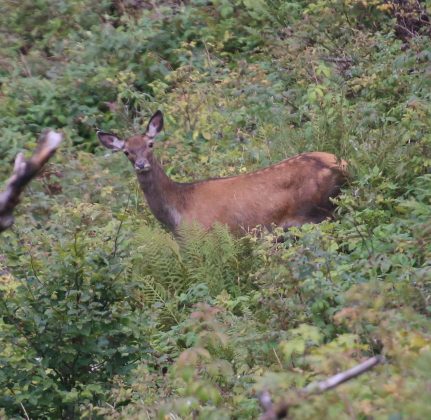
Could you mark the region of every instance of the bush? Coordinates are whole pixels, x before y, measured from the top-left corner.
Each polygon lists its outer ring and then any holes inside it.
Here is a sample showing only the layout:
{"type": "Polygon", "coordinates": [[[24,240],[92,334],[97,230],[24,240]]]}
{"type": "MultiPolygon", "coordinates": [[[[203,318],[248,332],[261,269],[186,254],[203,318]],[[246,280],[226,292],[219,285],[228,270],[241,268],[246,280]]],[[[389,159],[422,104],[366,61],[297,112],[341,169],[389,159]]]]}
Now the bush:
{"type": "MultiPolygon", "coordinates": [[[[57,219],[52,225],[52,232],[32,231],[30,242],[19,249],[14,234],[8,233],[4,235],[10,246],[21,251],[9,250],[9,268],[15,272],[14,278],[7,272],[2,276],[0,341],[2,345],[1,356],[2,372],[0,378],[2,391],[0,405],[10,413],[21,414],[21,403],[32,417],[75,418],[79,413],[79,407],[86,404],[95,404],[106,399],[114,376],[127,373],[136,361],[148,357],[149,349],[145,333],[146,321],[134,297],[139,287],[128,279],[123,250],[116,248],[118,237],[106,242],[107,235],[115,235],[118,228],[112,222],[104,229],[88,228],[83,224],[73,232],[64,232],[56,228],[57,219]]],[[[77,209],[71,209],[62,216],[78,218],[77,209]]],[[[89,216],[95,217],[98,212],[94,211],[89,216]]]]}

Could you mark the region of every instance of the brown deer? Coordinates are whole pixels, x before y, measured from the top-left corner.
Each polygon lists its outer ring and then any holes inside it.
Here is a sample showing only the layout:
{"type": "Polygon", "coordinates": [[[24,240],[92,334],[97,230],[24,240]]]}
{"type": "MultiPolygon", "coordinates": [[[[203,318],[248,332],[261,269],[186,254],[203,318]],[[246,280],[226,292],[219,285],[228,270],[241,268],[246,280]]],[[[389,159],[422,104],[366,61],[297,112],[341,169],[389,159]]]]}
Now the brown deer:
{"type": "Polygon", "coordinates": [[[241,234],[258,225],[268,228],[275,224],[284,228],[310,223],[318,223],[331,217],[334,206],[330,198],[336,196],[347,179],[347,163],[332,154],[321,152],[304,153],[251,173],[231,177],[211,179],[188,183],[176,183],[166,175],[162,167],[153,154],[154,140],[163,128],[163,113],[158,111],[151,117],[144,135],[135,135],[123,141],[113,134],[98,131],[98,136],[103,146],[116,151],[123,151],[132,164],[151,211],[160,222],[174,232],[181,223],[199,223],[206,231],[217,222],[228,226],[232,233],[241,234]]]}

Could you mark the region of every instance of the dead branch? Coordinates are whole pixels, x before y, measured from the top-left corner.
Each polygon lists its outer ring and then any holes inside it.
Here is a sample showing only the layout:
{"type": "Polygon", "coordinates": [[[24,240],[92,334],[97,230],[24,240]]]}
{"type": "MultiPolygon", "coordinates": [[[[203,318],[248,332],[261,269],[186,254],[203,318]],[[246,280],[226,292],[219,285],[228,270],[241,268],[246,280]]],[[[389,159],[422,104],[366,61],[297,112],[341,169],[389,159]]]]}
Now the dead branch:
{"type": "MultiPolygon", "coordinates": [[[[298,392],[299,397],[307,397],[312,395],[319,394],[332,389],[345,382],[366,372],[378,364],[383,362],[384,360],[383,356],[375,356],[346,371],[337,374],[325,380],[318,382],[313,382],[298,392]]],[[[284,400],[275,405],[271,402],[271,397],[268,391],[263,391],[259,397],[259,401],[264,411],[261,420],[274,420],[284,418],[287,414],[290,405],[288,401],[284,400]]]]}
{"type": "Polygon", "coordinates": [[[26,186],[39,172],[53,154],[60,144],[63,138],[63,134],[53,131],[47,131],[30,159],[25,160],[23,153],[18,154],[15,160],[12,176],[6,182],[6,186],[4,191],[0,192],[0,232],[9,228],[14,222],[13,211],[18,204],[20,196],[26,186]]]}
{"type": "Polygon", "coordinates": [[[349,57],[345,57],[327,56],[322,57],[322,58],[324,61],[337,63],[344,63],[351,64],[355,61],[351,58],[349,57]]]}
{"type": "Polygon", "coordinates": [[[348,370],[335,375],[325,380],[315,383],[311,383],[302,391],[306,394],[311,394],[322,393],[335,387],[341,384],[366,372],[376,365],[383,361],[383,356],[375,356],[348,370]]]}

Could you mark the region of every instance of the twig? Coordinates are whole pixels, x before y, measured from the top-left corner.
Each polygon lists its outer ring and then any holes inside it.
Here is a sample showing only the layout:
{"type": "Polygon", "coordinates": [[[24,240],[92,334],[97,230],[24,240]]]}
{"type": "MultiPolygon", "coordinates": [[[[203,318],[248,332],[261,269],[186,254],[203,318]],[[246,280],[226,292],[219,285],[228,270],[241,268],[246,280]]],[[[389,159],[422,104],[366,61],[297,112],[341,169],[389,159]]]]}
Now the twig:
{"type": "MultiPolygon", "coordinates": [[[[30,418],[23,404],[21,403],[23,402],[19,402],[20,406],[22,409],[24,413],[24,415],[26,419],[26,420],[30,420],[30,418]]],[[[9,385],[8,388],[15,397],[16,397],[16,394],[14,390],[9,385]]]]}
{"type": "Polygon", "coordinates": [[[362,363],[348,370],[335,375],[327,379],[320,382],[310,384],[302,391],[306,394],[318,394],[334,388],[341,384],[366,372],[375,366],[383,361],[383,356],[375,356],[362,363]]]}
{"type": "MultiPolygon", "coordinates": [[[[366,372],[378,364],[384,361],[384,356],[375,356],[348,370],[335,375],[323,381],[311,383],[306,387],[298,391],[298,395],[304,397],[319,394],[332,389],[347,381],[356,377],[366,372]]],[[[261,420],[273,420],[280,419],[285,417],[291,404],[286,400],[281,400],[278,404],[274,405],[271,400],[271,394],[267,391],[263,391],[259,397],[259,401],[264,411],[261,420]]]]}
{"type": "Polygon", "coordinates": [[[23,404],[22,403],[21,401],[20,404],[20,405],[24,413],[26,419],[29,420],[30,420],[30,418],[23,404]]]}
{"type": "Polygon", "coordinates": [[[32,77],[32,74],[27,62],[26,58],[25,58],[24,54],[21,53],[20,56],[25,72],[27,77],[32,77]]]}
{"type": "MultiPolygon", "coordinates": [[[[117,252],[118,248],[118,241],[121,230],[124,222],[124,218],[122,218],[118,227],[114,241],[114,245],[113,254],[112,252],[113,257],[116,257],[117,252]]],[[[130,201],[131,193],[131,191],[128,196],[126,207],[126,211],[128,209],[130,201]]]]}
{"type": "Polygon", "coordinates": [[[272,349],[278,363],[281,368],[283,368],[283,366],[279,357],[274,347],[273,349],[272,349]]]}
{"type": "Polygon", "coordinates": [[[350,64],[353,63],[353,59],[349,57],[340,57],[324,56],[323,55],[322,60],[330,62],[341,63],[346,63],[350,64]]]}
{"type": "Polygon", "coordinates": [[[62,134],[54,131],[48,131],[43,138],[33,155],[29,160],[25,160],[24,156],[21,152],[16,157],[12,176],[7,180],[5,190],[0,193],[0,232],[9,228],[14,222],[13,211],[18,204],[20,196],[27,184],[35,177],[50,158],[61,143],[63,137],[62,134]]]}

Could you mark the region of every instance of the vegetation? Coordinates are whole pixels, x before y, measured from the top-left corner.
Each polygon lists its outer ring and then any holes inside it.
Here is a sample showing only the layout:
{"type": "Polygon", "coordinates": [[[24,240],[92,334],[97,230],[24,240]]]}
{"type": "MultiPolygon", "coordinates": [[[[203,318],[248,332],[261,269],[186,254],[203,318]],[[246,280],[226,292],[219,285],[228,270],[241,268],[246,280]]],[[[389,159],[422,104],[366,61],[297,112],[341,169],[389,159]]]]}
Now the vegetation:
{"type": "Polygon", "coordinates": [[[9,418],[257,418],[262,411],[256,395],[267,389],[274,400],[287,399],[292,419],[336,418],[423,419],[431,416],[428,392],[431,386],[431,99],[430,2],[360,0],[240,0],[138,1],[40,0],[4,1],[0,18],[2,56],[0,60],[0,180],[7,180],[16,152],[33,149],[38,134],[47,126],[64,131],[66,139],[54,160],[26,192],[13,228],[0,235],[0,415],[9,418]],[[140,130],[155,109],[164,110],[166,131],[155,148],[169,175],[179,181],[244,173],[307,150],[331,151],[349,162],[352,179],[339,198],[336,221],[235,239],[221,226],[206,234],[195,227],[184,230],[181,244],[161,228],[149,211],[125,156],[106,156],[96,141],[95,127],[125,135],[140,130]],[[376,354],[385,355],[385,364],[323,395],[307,397],[296,391],[314,381],[330,376],[376,354]],[[284,234],[283,244],[273,239],[284,234]]]}

